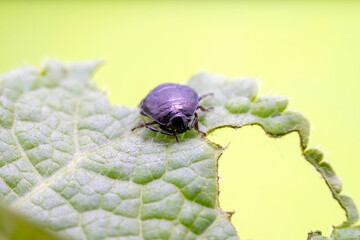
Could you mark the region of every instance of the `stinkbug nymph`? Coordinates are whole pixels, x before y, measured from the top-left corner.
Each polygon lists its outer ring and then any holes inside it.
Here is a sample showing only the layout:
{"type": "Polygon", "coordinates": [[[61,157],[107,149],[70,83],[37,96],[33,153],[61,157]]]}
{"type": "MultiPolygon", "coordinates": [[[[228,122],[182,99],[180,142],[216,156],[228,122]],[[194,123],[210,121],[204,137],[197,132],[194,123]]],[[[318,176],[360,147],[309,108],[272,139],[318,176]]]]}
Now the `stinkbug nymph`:
{"type": "Polygon", "coordinates": [[[166,83],[160,85],[151,91],[140,103],[141,114],[154,120],[146,123],[142,121],[141,124],[133,128],[132,131],[138,128],[145,127],[155,132],[158,132],[175,137],[177,142],[180,142],[176,134],[181,134],[193,128],[198,132],[205,136],[207,134],[199,130],[198,123],[198,116],[195,110],[199,109],[203,111],[207,111],[214,108],[212,107],[206,108],[198,104],[206,96],[212,95],[212,92],[199,97],[196,91],[189,87],[183,85],[170,83],[166,83]],[[153,125],[157,123],[160,129],[155,128],[149,125],[153,125]],[[194,115],[194,118],[189,126],[190,121],[194,115]]]}

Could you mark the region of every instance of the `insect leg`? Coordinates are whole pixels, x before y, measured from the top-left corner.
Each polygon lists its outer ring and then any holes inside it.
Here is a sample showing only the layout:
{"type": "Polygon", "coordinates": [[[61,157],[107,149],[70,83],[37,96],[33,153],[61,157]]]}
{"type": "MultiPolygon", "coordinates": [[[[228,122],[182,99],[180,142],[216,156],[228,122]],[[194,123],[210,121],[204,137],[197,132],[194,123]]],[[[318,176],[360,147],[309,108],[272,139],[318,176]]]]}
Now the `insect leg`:
{"type": "Polygon", "coordinates": [[[195,130],[204,136],[208,135],[206,133],[199,130],[198,123],[198,117],[196,112],[195,111],[195,115],[194,122],[195,122],[194,126],[195,130]],[[195,120],[196,118],[196,122],[195,120]]]}
{"type": "Polygon", "coordinates": [[[194,126],[195,124],[198,120],[198,116],[196,113],[194,114],[195,116],[192,123],[190,127],[188,127],[188,130],[191,130],[194,126]]]}
{"type": "Polygon", "coordinates": [[[145,123],[142,121],[141,120],[141,124],[131,129],[131,131],[134,131],[135,129],[145,127],[149,125],[155,124],[158,122],[154,121],[153,121],[145,123]]]}
{"type": "Polygon", "coordinates": [[[201,111],[207,111],[212,110],[215,108],[213,107],[206,108],[204,107],[199,105],[198,104],[197,109],[203,110],[201,111]]]}
{"type": "Polygon", "coordinates": [[[154,131],[155,132],[159,132],[166,135],[173,136],[173,134],[168,132],[162,131],[153,127],[148,126],[144,126],[150,130],[154,131]]]}
{"type": "Polygon", "coordinates": [[[201,96],[200,95],[199,101],[200,101],[204,98],[208,96],[211,96],[215,94],[211,93],[208,93],[206,94],[205,94],[201,96]]]}
{"type": "Polygon", "coordinates": [[[163,125],[159,125],[160,128],[169,133],[173,136],[174,136],[177,142],[179,142],[179,140],[175,132],[174,133],[171,129],[165,128],[167,127],[163,125]]]}
{"type": "Polygon", "coordinates": [[[176,134],[177,133],[173,133],[170,135],[174,136],[177,142],[180,142],[176,134]]]}
{"type": "Polygon", "coordinates": [[[179,140],[177,136],[174,132],[170,132],[170,129],[169,132],[160,130],[153,127],[148,126],[144,126],[150,130],[154,131],[155,132],[159,132],[159,133],[171,136],[174,136],[175,137],[177,142],[179,142],[179,140]]]}

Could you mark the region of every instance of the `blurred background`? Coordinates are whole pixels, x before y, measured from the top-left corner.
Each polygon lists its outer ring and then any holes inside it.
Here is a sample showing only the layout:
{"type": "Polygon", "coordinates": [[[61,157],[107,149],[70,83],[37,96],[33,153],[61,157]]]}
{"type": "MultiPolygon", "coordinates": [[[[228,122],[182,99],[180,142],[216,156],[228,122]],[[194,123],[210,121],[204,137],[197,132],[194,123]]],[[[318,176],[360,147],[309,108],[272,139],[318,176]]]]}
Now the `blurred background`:
{"type": "MultiPolygon", "coordinates": [[[[0,73],[5,73],[13,68],[28,64],[40,67],[46,59],[58,59],[67,62],[101,58],[105,59],[105,63],[93,78],[98,86],[106,90],[112,104],[134,107],[154,87],[163,82],[183,83],[198,71],[205,71],[221,74],[233,78],[244,76],[256,78],[261,86],[260,95],[279,95],[291,98],[289,108],[300,111],[308,117],[312,125],[310,147],[319,146],[344,183],[343,192],[348,193],[360,208],[360,94],[360,2],[354,1],[240,1],[46,1],[0,1],[0,73]]],[[[268,138],[259,127],[248,126],[238,130],[224,129],[218,131],[209,136],[212,140],[224,145],[231,143],[225,154],[221,157],[219,166],[220,184],[220,206],[227,211],[237,211],[231,219],[242,240],[258,240],[281,239],[305,240],[309,231],[320,230],[327,234],[331,233],[331,226],[340,224],[345,218],[344,212],[332,198],[330,192],[318,174],[301,156],[298,136],[294,133],[280,139],[268,138]]]]}

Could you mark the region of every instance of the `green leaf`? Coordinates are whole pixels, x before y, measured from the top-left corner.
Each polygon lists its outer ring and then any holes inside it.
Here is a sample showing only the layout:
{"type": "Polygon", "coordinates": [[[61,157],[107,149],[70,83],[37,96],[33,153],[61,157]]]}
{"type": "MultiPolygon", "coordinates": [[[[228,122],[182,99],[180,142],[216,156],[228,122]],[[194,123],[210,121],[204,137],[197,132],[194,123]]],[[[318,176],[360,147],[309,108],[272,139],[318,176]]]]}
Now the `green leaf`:
{"type": "Polygon", "coordinates": [[[307,240],[328,240],[328,238],[324,237],[320,231],[314,231],[316,232],[312,232],[308,233],[308,237],[307,240]]]}
{"type": "Polygon", "coordinates": [[[317,231],[318,232],[312,232],[308,234],[308,240],[359,240],[360,238],[360,226],[352,226],[354,227],[344,228],[334,228],[334,230],[332,234],[329,238],[327,237],[322,236],[321,232],[317,231]]]}
{"type": "Polygon", "coordinates": [[[321,175],[325,181],[329,188],[332,193],[333,197],[338,201],[340,205],[345,211],[347,219],[339,228],[348,227],[356,223],[359,218],[359,215],[356,207],[353,201],[349,196],[340,194],[342,189],[342,183],[340,179],[336,175],[329,163],[323,161],[323,154],[320,150],[313,148],[304,151],[304,156],[307,161],[312,164],[321,175]]]}
{"type": "Polygon", "coordinates": [[[339,229],[334,229],[334,230],[331,237],[334,240],[356,240],[360,239],[360,226],[357,226],[355,227],[339,229]]]}
{"type": "MultiPolygon", "coordinates": [[[[58,62],[49,62],[42,71],[29,67],[20,68],[0,77],[0,198],[9,205],[27,215],[46,229],[71,239],[238,239],[237,234],[230,221],[231,214],[220,210],[218,199],[217,165],[224,148],[208,140],[193,130],[187,132],[180,137],[180,144],[174,138],[152,132],[146,129],[129,130],[145,119],[139,114],[139,109],[111,105],[103,94],[88,79],[100,62],[77,63],[65,66],[58,62]]],[[[357,220],[357,211],[350,198],[340,194],[341,184],[329,164],[319,161],[320,152],[306,150],[309,137],[309,122],[301,113],[285,111],[288,101],[282,97],[257,97],[257,85],[253,79],[238,79],[231,81],[221,76],[199,73],[187,83],[201,94],[213,92],[214,96],[208,97],[200,103],[204,106],[214,106],[214,110],[204,113],[199,111],[199,126],[202,131],[210,132],[223,126],[236,128],[253,124],[261,126],[269,136],[278,137],[294,131],[299,133],[300,145],[306,159],[322,174],[334,197],[344,209],[348,218],[346,225],[351,225],[357,220]]]]}

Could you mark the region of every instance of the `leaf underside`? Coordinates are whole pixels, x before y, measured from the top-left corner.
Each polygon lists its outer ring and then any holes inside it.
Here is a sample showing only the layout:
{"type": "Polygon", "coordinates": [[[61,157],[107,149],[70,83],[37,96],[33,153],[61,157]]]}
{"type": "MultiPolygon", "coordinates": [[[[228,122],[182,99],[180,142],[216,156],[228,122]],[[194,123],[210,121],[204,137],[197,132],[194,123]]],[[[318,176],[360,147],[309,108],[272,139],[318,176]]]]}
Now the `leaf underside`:
{"type": "MultiPolygon", "coordinates": [[[[88,79],[100,62],[75,63],[67,66],[55,61],[47,63],[44,69],[40,71],[32,67],[23,67],[0,76],[0,200],[28,216],[44,228],[70,239],[238,239],[237,234],[230,221],[231,215],[221,210],[218,201],[217,164],[224,148],[208,140],[192,130],[180,136],[180,144],[174,138],[142,129],[131,132],[132,128],[144,120],[139,113],[139,109],[110,105],[104,93],[97,89],[88,79]]],[[[300,145],[306,160],[314,166],[324,178],[334,197],[345,211],[348,220],[334,230],[334,236],[342,231],[359,231],[353,225],[358,219],[357,209],[350,197],[340,194],[342,185],[329,164],[322,160],[322,153],[316,149],[307,149],[309,134],[309,123],[302,114],[292,111],[285,111],[288,101],[282,97],[257,97],[257,86],[255,80],[243,78],[231,81],[223,77],[200,72],[187,83],[201,95],[211,92],[215,95],[204,99],[200,105],[214,107],[213,111],[204,113],[199,111],[199,128],[208,133],[218,128],[227,127],[239,128],[245,125],[260,125],[270,137],[279,137],[294,131],[299,133],[300,145]]],[[[7,225],[6,218],[0,218],[0,225],[7,225]]],[[[0,235],[12,237],[0,228],[0,235]]]]}

